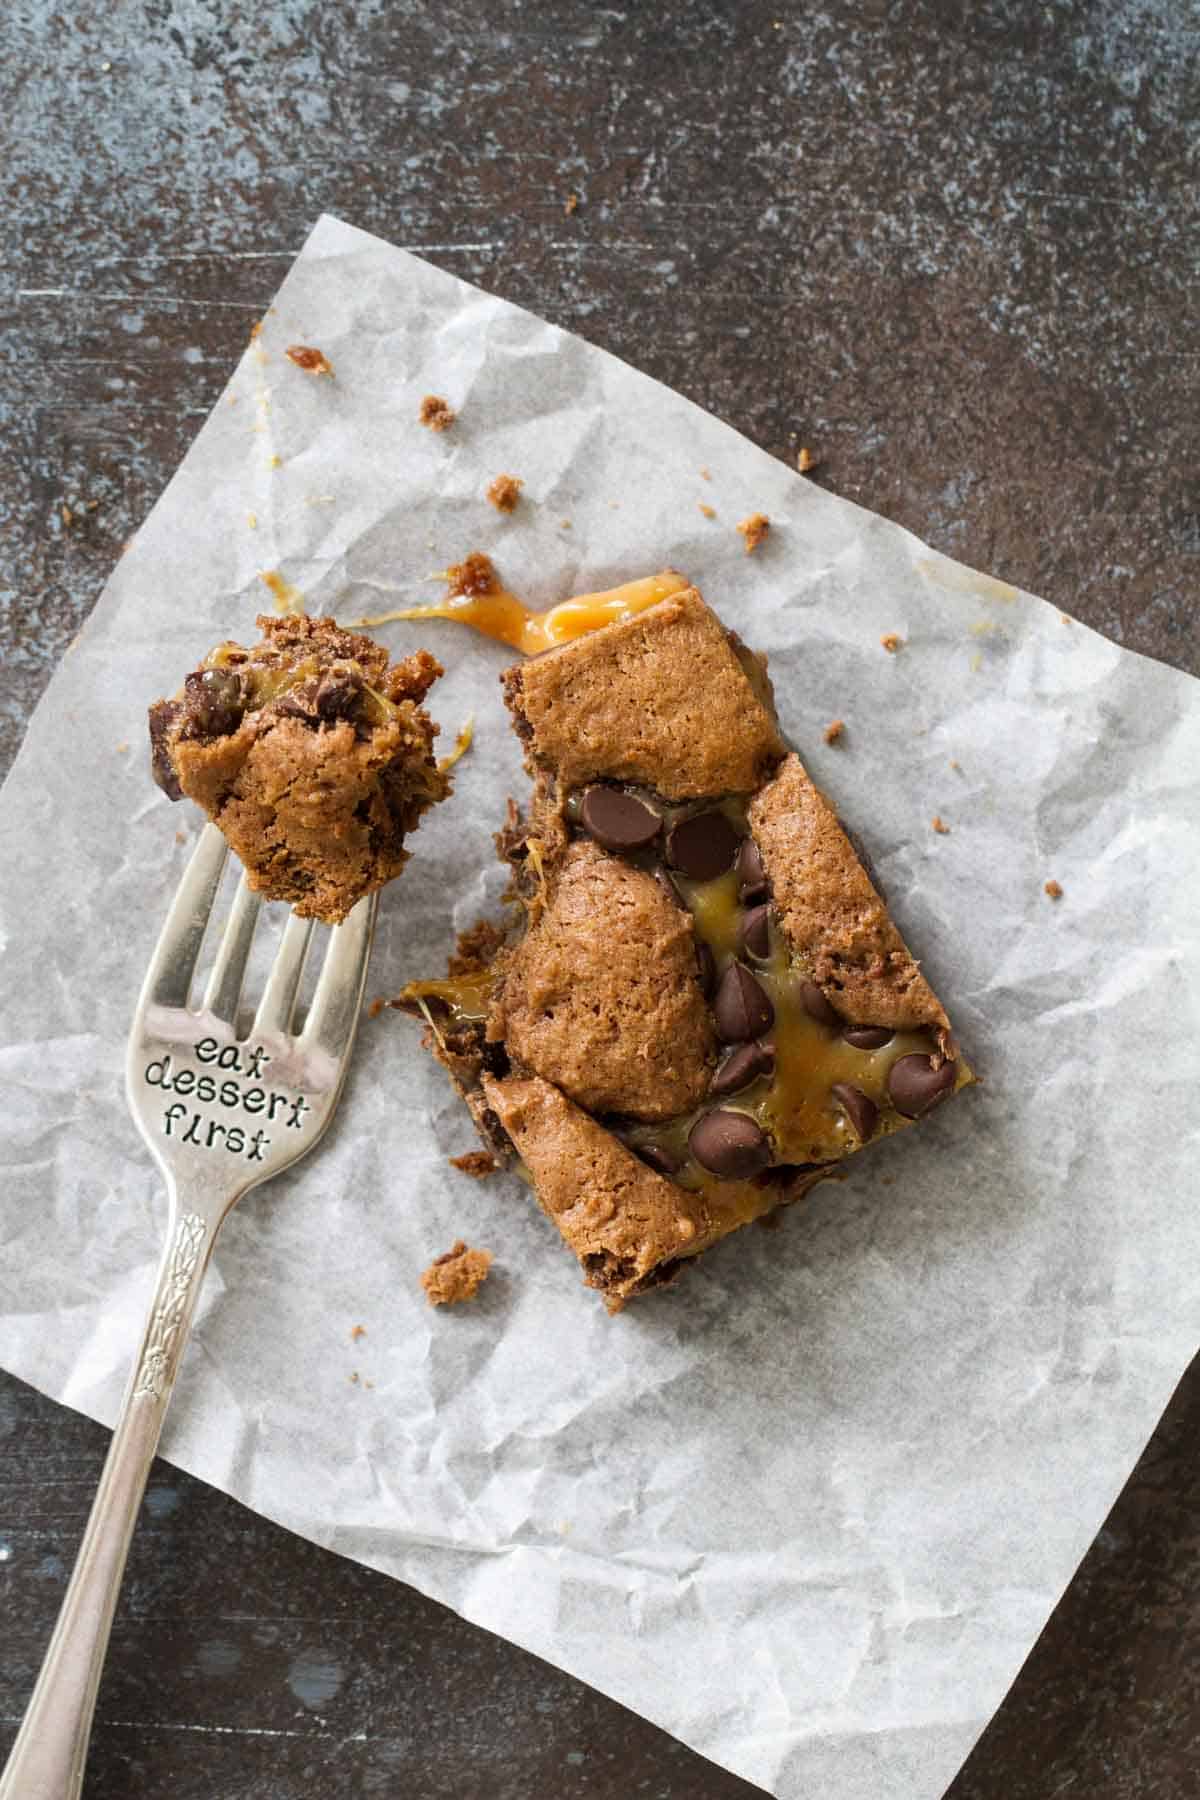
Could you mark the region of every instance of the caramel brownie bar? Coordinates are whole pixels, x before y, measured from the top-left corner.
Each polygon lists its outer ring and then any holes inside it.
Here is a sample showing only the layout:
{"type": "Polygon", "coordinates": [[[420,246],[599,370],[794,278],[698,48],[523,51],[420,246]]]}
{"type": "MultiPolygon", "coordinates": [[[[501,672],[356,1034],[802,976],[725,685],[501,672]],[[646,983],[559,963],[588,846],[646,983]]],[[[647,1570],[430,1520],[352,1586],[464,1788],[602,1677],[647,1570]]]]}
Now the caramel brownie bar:
{"type": "Polygon", "coordinates": [[[173,699],[156,701],[148,710],[153,774],[170,799],[192,798],[220,828],[245,867],[249,884],[267,898],[291,902],[297,913],[336,924],[361,897],[398,875],[408,857],[403,841],[427,807],[447,796],[450,784],[431,753],[437,728],[419,704],[443,670],[425,651],[390,667],[387,652],[368,638],[339,629],[333,619],[260,616],[261,641],[249,649],[228,641],[211,652],[173,699]]]}
{"type": "Polygon", "coordinates": [[[412,983],[397,1003],[427,1017],[427,1043],[461,1088],[490,1151],[519,1161],[542,1205],[613,1312],[738,1227],[798,1198],[856,1150],[907,1126],[972,1078],[955,1047],[945,1012],[915,963],[837,817],[779,734],[765,663],[725,629],[693,588],[636,615],[508,670],[504,689],[535,788],[526,818],[513,813],[497,844],[511,867],[521,918],[509,935],[480,927],[461,943],[447,980],[412,983]]]}

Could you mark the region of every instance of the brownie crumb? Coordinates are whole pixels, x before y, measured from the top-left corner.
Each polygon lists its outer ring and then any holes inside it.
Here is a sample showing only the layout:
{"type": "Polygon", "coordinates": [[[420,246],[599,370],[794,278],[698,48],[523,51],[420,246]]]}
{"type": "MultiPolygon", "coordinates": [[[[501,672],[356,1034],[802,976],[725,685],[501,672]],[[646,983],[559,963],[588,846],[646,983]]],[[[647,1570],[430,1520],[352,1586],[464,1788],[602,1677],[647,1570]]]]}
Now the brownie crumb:
{"type": "Polygon", "coordinates": [[[505,941],[505,932],[489,920],[481,920],[458,935],[455,951],[448,960],[448,973],[451,977],[478,973],[489,968],[505,941]]]}
{"type": "Polygon", "coordinates": [[[712,506],[701,501],[698,505],[699,510],[707,519],[713,519],[717,517],[716,509],[712,506]]]}
{"type": "Polygon", "coordinates": [[[520,491],[524,484],[523,479],[506,473],[501,473],[494,478],[486,489],[486,498],[501,513],[512,513],[517,506],[520,496],[520,491]]]}
{"type": "Polygon", "coordinates": [[[486,1151],[478,1150],[468,1152],[448,1159],[452,1167],[474,1179],[482,1180],[499,1170],[500,1164],[494,1155],[486,1151]]]}
{"type": "Polygon", "coordinates": [[[710,469],[706,466],[702,466],[699,472],[702,478],[710,482],[712,478],[710,469]]]}
{"type": "Polygon", "coordinates": [[[950,827],[945,823],[939,815],[934,815],[931,821],[931,827],[934,832],[943,835],[948,835],[950,831],[950,827]]]}
{"type": "Polygon", "coordinates": [[[571,216],[577,211],[579,204],[579,195],[574,192],[570,192],[566,197],[564,204],[563,211],[566,216],[571,216]]]}
{"type": "Polygon", "coordinates": [[[953,770],[961,772],[961,766],[957,759],[951,758],[949,761],[949,767],[953,770]]]}
{"type": "Polygon", "coordinates": [[[739,534],[743,535],[745,552],[749,554],[757,550],[767,537],[770,529],[770,518],[764,513],[756,512],[739,523],[736,528],[739,534]]]}
{"type": "Polygon", "coordinates": [[[818,459],[808,447],[800,447],[797,457],[797,468],[800,473],[809,473],[818,466],[818,459]]]}
{"type": "Polygon", "coordinates": [[[458,1239],[449,1251],[440,1256],[422,1273],[420,1280],[430,1304],[436,1306],[458,1303],[472,1299],[488,1275],[493,1258],[490,1251],[469,1248],[464,1240],[458,1239]]]}
{"type": "Polygon", "coordinates": [[[355,1324],[350,1331],[350,1337],[351,1341],[356,1343],[366,1336],[366,1328],[361,1324],[355,1324]]]}
{"type": "Polygon", "coordinates": [[[834,719],[826,728],[824,734],[824,740],[826,744],[833,745],[843,738],[845,731],[844,721],[840,719],[834,719]]]}
{"type": "Polygon", "coordinates": [[[472,551],[460,563],[451,565],[445,573],[450,584],[448,598],[461,595],[470,599],[501,591],[495,566],[484,552],[472,551]]]}
{"type": "Polygon", "coordinates": [[[881,645],[888,653],[893,654],[903,647],[904,640],[895,632],[890,632],[883,635],[880,640],[881,645]]]}
{"type": "Polygon", "coordinates": [[[1059,900],[1063,895],[1064,891],[1060,883],[1054,879],[1048,879],[1044,885],[1044,893],[1053,900],[1059,900]]]}
{"type": "Polygon", "coordinates": [[[383,997],[377,997],[370,1002],[366,1009],[366,1014],[369,1019],[376,1019],[384,1009],[387,1003],[383,997]]]}
{"type": "Polygon", "coordinates": [[[419,413],[419,421],[423,426],[438,432],[444,431],[454,424],[457,415],[444,398],[434,395],[425,395],[421,402],[419,413]]]}
{"type": "Polygon", "coordinates": [[[310,374],[332,377],[334,373],[332,365],[321,350],[310,346],[294,345],[287,348],[285,354],[297,367],[310,374]]]}

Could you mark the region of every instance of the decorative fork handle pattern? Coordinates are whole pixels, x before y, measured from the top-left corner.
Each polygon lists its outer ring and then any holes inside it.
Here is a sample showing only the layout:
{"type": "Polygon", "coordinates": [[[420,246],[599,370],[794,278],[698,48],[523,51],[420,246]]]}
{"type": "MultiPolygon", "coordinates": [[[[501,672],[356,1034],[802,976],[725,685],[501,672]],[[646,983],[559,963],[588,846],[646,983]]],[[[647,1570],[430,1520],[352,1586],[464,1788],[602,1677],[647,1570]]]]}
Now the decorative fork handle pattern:
{"type": "Polygon", "coordinates": [[[186,1333],[185,1317],[197,1267],[201,1257],[206,1236],[205,1220],[197,1213],[185,1212],[180,1217],[165,1256],[165,1265],[160,1284],[161,1301],[152,1311],[141,1356],[133,1377],[132,1398],[162,1398],[171,1386],[186,1333]]]}
{"type": "Polygon", "coordinates": [[[0,1784],[0,1800],[79,1800],[95,1700],[130,1542],[222,1211],[209,1220],[196,1211],[177,1211],[159,1270],[143,1337],[70,1582],[39,1678],[0,1784]]]}

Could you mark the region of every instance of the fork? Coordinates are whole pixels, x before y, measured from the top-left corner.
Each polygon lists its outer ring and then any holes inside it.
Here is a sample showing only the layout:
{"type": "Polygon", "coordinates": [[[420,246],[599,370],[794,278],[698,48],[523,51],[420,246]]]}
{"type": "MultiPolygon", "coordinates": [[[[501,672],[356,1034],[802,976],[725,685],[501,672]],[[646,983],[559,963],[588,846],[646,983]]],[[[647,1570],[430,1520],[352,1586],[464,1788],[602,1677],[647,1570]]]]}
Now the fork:
{"type": "Polygon", "coordinates": [[[165,1246],[142,1337],[74,1570],[33,1694],[0,1784],[0,1800],[78,1800],[97,1692],[130,1540],[208,1264],[220,1226],[244,1193],[287,1168],[314,1147],[331,1120],[344,1080],[359,1019],[379,895],[364,898],[333,931],[303,1029],[293,1034],[293,1014],[313,923],[290,915],[249,1032],[237,1032],[243,985],[261,902],[242,875],[199,1009],[189,1005],[196,967],[229,853],[219,830],[205,826],[155,949],[135,1014],[126,1064],[126,1093],[135,1120],[166,1180],[170,1207],[165,1246]]]}

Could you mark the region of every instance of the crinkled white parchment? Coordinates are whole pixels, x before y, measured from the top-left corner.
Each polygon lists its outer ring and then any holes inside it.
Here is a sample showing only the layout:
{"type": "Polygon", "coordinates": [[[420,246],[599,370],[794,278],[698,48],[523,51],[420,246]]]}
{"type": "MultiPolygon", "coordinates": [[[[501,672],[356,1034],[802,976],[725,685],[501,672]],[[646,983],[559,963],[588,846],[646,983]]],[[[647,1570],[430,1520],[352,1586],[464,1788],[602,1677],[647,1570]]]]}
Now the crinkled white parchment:
{"type": "MultiPolygon", "coordinates": [[[[771,1234],[749,1229],[704,1258],[679,1287],[611,1320],[515,1177],[475,1184],[446,1164],[473,1142],[466,1115],[397,1013],[365,1023],[338,1125],[310,1161],[245,1202],[226,1227],[165,1440],[166,1455],[290,1528],[395,1575],[580,1676],[781,1797],[934,1800],[995,1708],[1141,1450],[1200,1337],[1200,1236],[1192,1096],[1197,1074],[1200,710],[1193,680],[1117,648],[1043,602],[968,570],[786,469],[694,406],[598,350],[362,232],[321,221],[228,387],[54,679],[0,800],[0,1070],[0,1362],[47,1393],[103,1421],[114,1417],[158,1253],[164,1197],[122,1100],[124,1036],[142,973],[198,824],[150,783],[144,712],[219,638],[251,634],[271,569],[342,619],[437,595],[429,573],[479,547],[538,605],[674,563],[770,661],[785,729],[869,848],[893,905],[987,1084],[863,1157],[771,1234]],[[496,1252],[497,1270],[473,1308],[432,1313],[417,1273],[459,1234],[496,1252]],[[524,478],[522,505],[505,520],[482,497],[501,470],[524,478]],[[460,410],[444,436],[416,426],[419,399],[432,390],[460,410]],[[315,380],[282,356],[295,341],[322,348],[337,375],[315,380]],[[772,518],[770,542],[750,558],[733,526],[759,508],[772,518]],[[845,719],[844,743],[826,748],[821,728],[845,719]]],[[[440,969],[454,933],[498,894],[491,841],[507,792],[525,789],[495,677],[513,654],[449,623],[386,628],[394,652],[429,645],[450,670],[432,698],[449,738],[472,710],[478,731],[452,800],[419,829],[410,870],[386,894],[370,991],[440,969]]]]}

